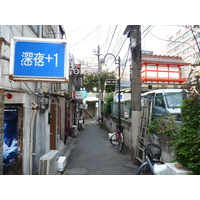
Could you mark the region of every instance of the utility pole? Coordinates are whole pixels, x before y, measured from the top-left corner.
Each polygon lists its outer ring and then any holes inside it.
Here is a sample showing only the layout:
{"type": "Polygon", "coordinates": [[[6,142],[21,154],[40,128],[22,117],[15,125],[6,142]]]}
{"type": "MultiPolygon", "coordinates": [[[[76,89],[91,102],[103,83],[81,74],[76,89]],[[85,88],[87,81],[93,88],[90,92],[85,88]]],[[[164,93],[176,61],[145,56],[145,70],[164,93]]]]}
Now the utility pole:
{"type": "Polygon", "coordinates": [[[132,151],[133,155],[134,155],[137,143],[137,138],[139,133],[139,129],[141,113],[141,26],[139,25],[128,25],[125,30],[124,33],[128,37],[130,37],[130,46],[132,58],[131,57],[132,62],[131,77],[131,94],[132,104],[131,102],[132,108],[132,151]]]}
{"type": "Polygon", "coordinates": [[[120,102],[121,104],[120,99],[120,92],[121,94],[120,85],[120,64],[121,60],[120,62],[120,57],[118,57],[118,126],[121,127],[121,109],[120,105],[121,107],[120,102]]]}
{"type": "Polygon", "coordinates": [[[139,25],[132,25],[130,31],[130,44],[132,59],[132,95],[131,93],[132,101],[132,111],[141,111],[141,29],[139,25]]]}

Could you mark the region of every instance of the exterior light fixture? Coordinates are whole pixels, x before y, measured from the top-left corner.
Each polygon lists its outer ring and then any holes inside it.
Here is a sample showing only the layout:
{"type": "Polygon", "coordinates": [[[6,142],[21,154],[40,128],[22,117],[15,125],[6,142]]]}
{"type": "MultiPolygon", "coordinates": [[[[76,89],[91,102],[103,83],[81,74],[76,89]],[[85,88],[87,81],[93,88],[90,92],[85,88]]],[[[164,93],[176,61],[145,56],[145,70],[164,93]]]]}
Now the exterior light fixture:
{"type": "Polygon", "coordinates": [[[10,93],[9,93],[6,95],[7,99],[12,99],[13,95],[10,93]]]}

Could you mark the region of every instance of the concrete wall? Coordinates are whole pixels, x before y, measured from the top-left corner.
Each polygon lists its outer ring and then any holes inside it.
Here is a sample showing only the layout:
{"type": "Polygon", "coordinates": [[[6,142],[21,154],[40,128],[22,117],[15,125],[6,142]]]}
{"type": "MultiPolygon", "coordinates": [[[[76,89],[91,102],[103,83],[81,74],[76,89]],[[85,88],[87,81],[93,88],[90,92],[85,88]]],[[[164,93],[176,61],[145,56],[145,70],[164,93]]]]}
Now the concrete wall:
{"type": "MultiPolygon", "coordinates": [[[[170,151],[170,142],[169,144],[170,139],[169,137],[161,135],[160,135],[157,137],[153,138],[149,136],[147,136],[147,143],[151,143],[151,142],[159,144],[162,150],[162,154],[161,158],[164,163],[169,162],[175,159],[174,153],[170,151]]],[[[132,134],[132,128],[131,130],[132,123],[129,121],[123,120],[122,118],[121,122],[122,120],[121,124],[125,127],[124,130],[124,142],[126,147],[131,151],[136,149],[137,141],[137,136],[132,134]]],[[[117,123],[118,123],[118,119],[117,118],[110,115],[106,115],[108,116],[104,116],[104,124],[110,133],[115,132],[117,123]]]]}
{"type": "Polygon", "coordinates": [[[171,139],[172,141],[172,137],[167,136],[160,134],[155,138],[153,138],[153,142],[159,145],[160,145],[160,146],[162,150],[162,154],[161,158],[164,163],[168,163],[172,161],[173,160],[175,160],[175,155],[170,149],[170,148],[172,145],[170,142],[171,139]]]}
{"type": "MultiPolygon", "coordinates": [[[[121,125],[124,126],[124,140],[125,146],[129,149],[131,149],[132,140],[131,131],[131,122],[126,120],[121,119],[123,120],[121,120],[121,125]]],[[[118,118],[114,117],[110,115],[106,115],[108,116],[104,116],[103,122],[109,132],[111,133],[116,131],[116,126],[118,123],[118,118]]]]}

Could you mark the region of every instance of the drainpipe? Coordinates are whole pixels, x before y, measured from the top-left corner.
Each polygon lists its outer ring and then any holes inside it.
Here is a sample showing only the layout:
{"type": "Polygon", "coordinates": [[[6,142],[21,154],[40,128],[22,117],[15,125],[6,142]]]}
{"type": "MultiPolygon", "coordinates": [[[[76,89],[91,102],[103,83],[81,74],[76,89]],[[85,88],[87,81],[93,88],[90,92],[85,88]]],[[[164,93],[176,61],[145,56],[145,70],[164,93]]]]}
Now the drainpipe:
{"type": "MultiPolygon", "coordinates": [[[[31,122],[30,131],[30,139],[29,156],[29,174],[32,175],[33,175],[33,164],[35,161],[35,157],[33,157],[35,154],[34,150],[34,146],[38,145],[36,144],[36,140],[34,134],[35,128],[34,123],[35,125],[36,116],[38,105],[34,102],[33,101],[31,102],[32,106],[32,110],[33,110],[31,122]]],[[[43,25],[39,25],[39,38],[42,38],[43,30],[43,25]]],[[[38,82],[36,82],[35,85],[35,91],[37,94],[38,90],[38,82]]],[[[38,97],[36,94],[35,99],[35,101],[38,102],[38,97]]],[[[42,88],[42,83],[40,83],[40,88],[42,88]]]]}
{"type": "Polygon", "coordinates": [[[33,139],[34,140],[33,136],[34,130],[34,126],[35,118],[37,111],[38,105],[36,103],[32,102],[33,105],[32,108],[34,110],[32,114],[31,124],[30,129],[30,139],[29,154],[29,174],[32,175],[33,173],[33,141],[34,143],[33,139]]]}

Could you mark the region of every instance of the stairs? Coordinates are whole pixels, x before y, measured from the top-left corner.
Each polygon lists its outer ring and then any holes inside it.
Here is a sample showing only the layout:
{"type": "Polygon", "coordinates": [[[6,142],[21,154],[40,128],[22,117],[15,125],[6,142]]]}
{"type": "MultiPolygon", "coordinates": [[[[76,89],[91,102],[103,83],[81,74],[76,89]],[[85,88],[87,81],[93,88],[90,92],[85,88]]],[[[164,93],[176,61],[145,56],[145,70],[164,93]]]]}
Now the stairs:
{"type": "Polygon", "coordinates": [[[88,114],[91,118],[94,118],[92,114],[88,111],[84,109],[81,109],[88,114]]]}

